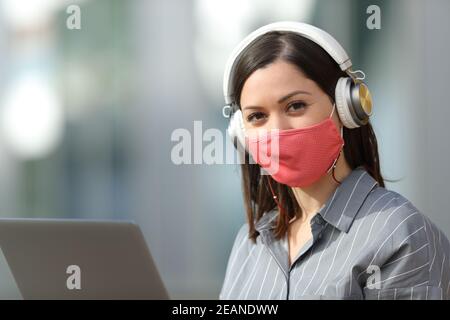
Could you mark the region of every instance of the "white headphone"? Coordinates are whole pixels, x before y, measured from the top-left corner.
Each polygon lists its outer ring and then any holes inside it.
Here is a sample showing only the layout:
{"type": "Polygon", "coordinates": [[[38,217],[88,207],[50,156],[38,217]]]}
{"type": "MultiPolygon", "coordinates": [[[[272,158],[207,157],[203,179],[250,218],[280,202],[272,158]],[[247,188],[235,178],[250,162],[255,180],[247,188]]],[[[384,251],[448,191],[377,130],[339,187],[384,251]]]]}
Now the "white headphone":
{"type": "Polygon", "coordinates": [[[339,117],[345,127],[352,129],[365,125],[372,114],[372,101],[369,89],[362,81],[365,77],[364,73],[360,70],[356,71],[351,71],[352,62],[343,48],[330,34],[314,26],[304,23],[289,21],[282,21],[266,25],[254,31],[241,41],[232,52],[226,64],[223,81],[223,92],[226,104],[223,108],[222,112],[225,117],[230,117],[230,120],[227,131],[232,140],[240,143],[241,147],[245,147],[245,131],[242,113],[235,103],[232,99],[233,93],[233,89],[231,83],[237,62],[246,48],[261,36],[269,32],[275,31],[292,32],[304,37],[314,42],[323,48],[349,76],[340,78],[337,83],[335,90],[335,101],[339,117]],[[364,76],[359,78],[354,75],[359,72],[364,76]],[[228,108],[229,112],[225,112],[228,108]]]}

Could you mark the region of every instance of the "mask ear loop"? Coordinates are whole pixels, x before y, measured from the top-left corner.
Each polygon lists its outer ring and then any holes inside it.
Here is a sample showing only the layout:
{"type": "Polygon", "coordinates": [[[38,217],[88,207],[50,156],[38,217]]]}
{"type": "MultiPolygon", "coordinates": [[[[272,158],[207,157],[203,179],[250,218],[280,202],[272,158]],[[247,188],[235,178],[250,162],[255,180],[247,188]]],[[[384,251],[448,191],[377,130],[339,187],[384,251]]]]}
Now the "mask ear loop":
{"type": "Polygon", "coordinates": [[[332,167],[332,177],[336,183],[340,185],[342,183],[336,179],[335,172],[335,168],[337,164],[337,160],[339,159],[341,152],[339,152],[339,154],[334,163],[332,167]]]}
{"type": "Polygon", "coordinates": [[[334,102],[333,107],[333,109],[331,114],[330,114],[329,118],[332,118],[333,112],[334,114],[335,106],[336,106],[334,102]]]}
{"type": "Polygon", "coordinates": [[[279,207],[280,214],[283,213],[283,210],[278,200],[278,198],[275,194],[272,187],[270,180],[271,179],[268,175],[267,178],[268,184],[274,200],[277,205],[278,209],[279,207]]]}
{"type": "MultiPolygon", "coordinates": [[[[340,185],[342,183],[336,179],[335,174],[335,170],[337,163],[337,162],[340,157],[342,148],[337,157],[334,161],[332,165],[328,171],[327,171],[328,173],[331,169],[332,171],[332,177],[336,183],[340,185]]],[[[333,106],[333,110],[330,116],[330,118],[331,118],[334,112],[336,106],[334,102],[333,106]]],[[[341,136],[343,140],[343,126],[341,126],[341,136]]]]}

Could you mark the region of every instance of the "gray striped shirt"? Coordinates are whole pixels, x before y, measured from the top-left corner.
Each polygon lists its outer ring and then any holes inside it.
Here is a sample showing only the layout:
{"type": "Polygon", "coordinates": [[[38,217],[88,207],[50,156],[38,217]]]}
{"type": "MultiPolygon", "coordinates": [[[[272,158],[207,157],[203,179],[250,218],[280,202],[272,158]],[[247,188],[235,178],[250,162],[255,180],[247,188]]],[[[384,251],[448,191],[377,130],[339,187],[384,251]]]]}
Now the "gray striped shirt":
{"type": "Polygon", "coordinates": [[[291,266],[289,266],[287,236],[282,240],[276,240],[272,232],[277,214],[276,210],[266,213],[255,225],[260,234],[255,245],[248,237],[248,225],[244,224],[237,233],[229,258],[226,272],[219,298],[224,299],[450,299],[450,244],[444,233],[438,228],[409,201],[398,193],[379,186],[361,165],[352,171],[337,188],[311,221],[312,239],[303,246],[291,266]]]}

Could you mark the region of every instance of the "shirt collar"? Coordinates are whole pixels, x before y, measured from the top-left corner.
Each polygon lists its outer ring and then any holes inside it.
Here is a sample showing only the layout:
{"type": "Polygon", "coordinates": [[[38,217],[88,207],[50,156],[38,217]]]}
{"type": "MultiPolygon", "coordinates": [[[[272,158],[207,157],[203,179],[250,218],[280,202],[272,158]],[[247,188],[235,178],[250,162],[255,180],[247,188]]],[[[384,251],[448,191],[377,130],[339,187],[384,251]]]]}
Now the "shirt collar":
{"type": "MultiPolygon", "coordinates": [[[[369,193],[378,183],[367,171],[363,166],[359,166],[350,172],[327,200],[325,204],[320,208],[317,214],[330,224],[342,231],[347,233],[355,217],[369,193]]],[[[255,229],[259,232],[275,227],[275,221],[278,213],[275,209],[263,215],[255,224],[255,229]]]]}

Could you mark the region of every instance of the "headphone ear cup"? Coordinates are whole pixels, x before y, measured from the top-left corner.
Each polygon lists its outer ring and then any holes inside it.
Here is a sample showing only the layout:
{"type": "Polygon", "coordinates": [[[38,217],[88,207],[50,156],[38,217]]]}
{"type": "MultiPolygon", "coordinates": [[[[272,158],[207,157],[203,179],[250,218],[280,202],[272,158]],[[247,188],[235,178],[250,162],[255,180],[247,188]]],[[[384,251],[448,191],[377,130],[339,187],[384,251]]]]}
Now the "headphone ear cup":
{"type": "Polygon", "coordinates": [[[243,117],[242,113],[240,109],[239,109],[233,113],[230,118],[230,120],[227,131],[232,141],[240,144],[240,146],[235,145],[235,147],[239,150],[244,150],[245,146],[245,129],[243,121],[243,117]]]}
{"type": "Polygon", "coordinates": [[[350,93],[352,79],[348,77],[341,77],[338,81],[335,90],[335,97],[336,105],[340,119],[344,126],[350,129],[360,127],[354,120],[351,111],[352,106],[347,103],[349,103],[347,97],[350,93]]]}

